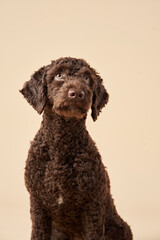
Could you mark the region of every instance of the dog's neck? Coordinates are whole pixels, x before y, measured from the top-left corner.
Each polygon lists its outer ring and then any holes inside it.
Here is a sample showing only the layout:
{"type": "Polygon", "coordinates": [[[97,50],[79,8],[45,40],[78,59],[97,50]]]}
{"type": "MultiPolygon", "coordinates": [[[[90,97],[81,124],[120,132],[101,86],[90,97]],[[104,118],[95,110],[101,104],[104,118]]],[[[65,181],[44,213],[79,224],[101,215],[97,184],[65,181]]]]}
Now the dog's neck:
{"type": "Polygon", "coordinates": [[[59,162],[66,162],[68,158],[69,160],[73,159],[73,156],[78,155],[76,154],[80,153],[81,149],[85,149],[88,144],[89,135],[85,125],[86,117],[85,117],[81,119],[72,118],[68,119],[61,116],[52,111],[48,108],[45,108],[43,115],[43,119],[41,128],[47,144],[48,146],[48,152],[50,156],[50,159],[59,164],[59,162]],[[61,149],[61,151],[58,150],[61,149]]]}
{"type": "Polygon", "coordinates": [[[84,138],[84,135],[88,134],[85,123],[86,121],[86,116],[80,119],[74,118],[66,118],[55,113],[50,107],[46,107],[44,111],[43,117],[42,128],[45,129],[45,132],[47,135],[48,140],[55,144],[55,141],[60,141],[62,138],[66,140],[70,141],[73,139],[80,139],[84,138]]]}

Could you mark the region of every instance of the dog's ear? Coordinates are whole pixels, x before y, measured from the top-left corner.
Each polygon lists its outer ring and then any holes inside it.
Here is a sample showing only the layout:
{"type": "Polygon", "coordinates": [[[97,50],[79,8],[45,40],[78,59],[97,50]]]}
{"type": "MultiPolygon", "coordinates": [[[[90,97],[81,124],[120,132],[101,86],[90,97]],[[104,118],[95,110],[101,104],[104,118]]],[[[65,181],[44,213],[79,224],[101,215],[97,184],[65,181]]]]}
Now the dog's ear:
{"type": "Polygon", "coordinates": [[[40,114],[41,114],[45,106],[47,98],[47,88],[45,79],[46,71],[46,67],[42,67],[32,75],[30,80],[26,82],[25,83],[23,87],[20,91],[35,110],[40,114]]]}
{"type": "Polygon", "coordinates": [[[91,108],[92,110],[91,114],[93,121],[96,121],[98,116],[100,113],[102,109],[107,103],[109,99],[109,95],[106,90],[102,83],[102,78],[101,80],[100,76],[96,75],[96,84],[94,88],[93,95],[92,104],[91,108]]]}

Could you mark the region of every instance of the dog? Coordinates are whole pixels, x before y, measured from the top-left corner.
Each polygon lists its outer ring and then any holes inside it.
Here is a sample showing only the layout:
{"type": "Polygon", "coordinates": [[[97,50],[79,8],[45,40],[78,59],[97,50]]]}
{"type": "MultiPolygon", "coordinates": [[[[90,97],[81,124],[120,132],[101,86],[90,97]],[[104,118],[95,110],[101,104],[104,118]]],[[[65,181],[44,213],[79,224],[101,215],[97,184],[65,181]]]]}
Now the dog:
{"type": "Polygon", "coordinates": [[[129,240],[133,239],[132,233],[129,226],[117,213],[110,190],[110,180],[101,158],[100,154],[94,142],[86,129],[85,123],[88,112],[90,108],[93,121],[96,121],[102,109],[108,102],[109,96],[103,84],[103,80],[100,76],[85,60],[68,57],[53,61],[48,65],[41,68],[32,75],[30,80],[26,82],[20,91],[32,107],[40,114],[43,112],[43,118],[40,129],[31,144],[28,154],[25,170],[25,184],[30,196],[31,213],[32,227],[31,240],[129,240]]]}

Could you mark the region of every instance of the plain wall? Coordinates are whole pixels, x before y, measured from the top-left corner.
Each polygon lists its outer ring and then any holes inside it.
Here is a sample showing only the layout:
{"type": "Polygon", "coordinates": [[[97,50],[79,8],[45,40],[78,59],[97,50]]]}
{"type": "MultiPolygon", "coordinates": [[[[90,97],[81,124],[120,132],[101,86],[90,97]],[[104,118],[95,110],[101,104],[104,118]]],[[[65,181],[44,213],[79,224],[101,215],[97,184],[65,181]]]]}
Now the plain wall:
{"type": "Polygon", "coordinates": [[[0,240],[21,239],[26,240],[30,239],[31,226],[29,212],[29,196],[24,186],[24,181],[23,177],[25,162],[29,145],[40,125],[41,117],[29,105],[17,91],[22,88],[24,82],[28,80],[33,72],[42,66],[49,64],[51,60],[66,56],[84,58],[99,72],[110,95],[110,100],[95,123],[88,115],[87,126],[92,137],[96,142],[109,173],[111,181],[111,190],[119,213],[131,226],[136,240],[160,240],[160,121],[160,0],[41,0],[0,0],[0,7],[0,122],[0,144],[1,148],[0,163],[0,240]]]}

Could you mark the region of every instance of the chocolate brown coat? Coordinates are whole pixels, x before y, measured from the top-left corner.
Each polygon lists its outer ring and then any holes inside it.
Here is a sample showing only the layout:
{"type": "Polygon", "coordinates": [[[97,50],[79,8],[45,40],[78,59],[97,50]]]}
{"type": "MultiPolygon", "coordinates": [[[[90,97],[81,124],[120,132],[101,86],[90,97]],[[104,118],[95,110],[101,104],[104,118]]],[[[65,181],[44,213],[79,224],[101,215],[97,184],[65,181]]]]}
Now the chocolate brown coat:
{"type": "Polygon", "coordinates": [[[101,78],[94,69],[89,66],[84,60],[72,58],[61,58],[48,65],[43,67],[34,73],[29,81],[25,83],[21,92],[27,100],[35,109],[40,115],[43,111],[43,120],[40,129],[31,144],[29,151],[25,169],[25,183],[30,194],[32,229],[31,240],[132,240],[132,234],[129,226],[121,219],[116,210],[110,191],[110,181],[106,170],[103,164],[98,150],[94,142],[86,129],[85,123],[88,110],[91,108],[91,114],[94,121],[96,120],[102,109],[108,101],[108,94],[104,86],[101,78]]]}

